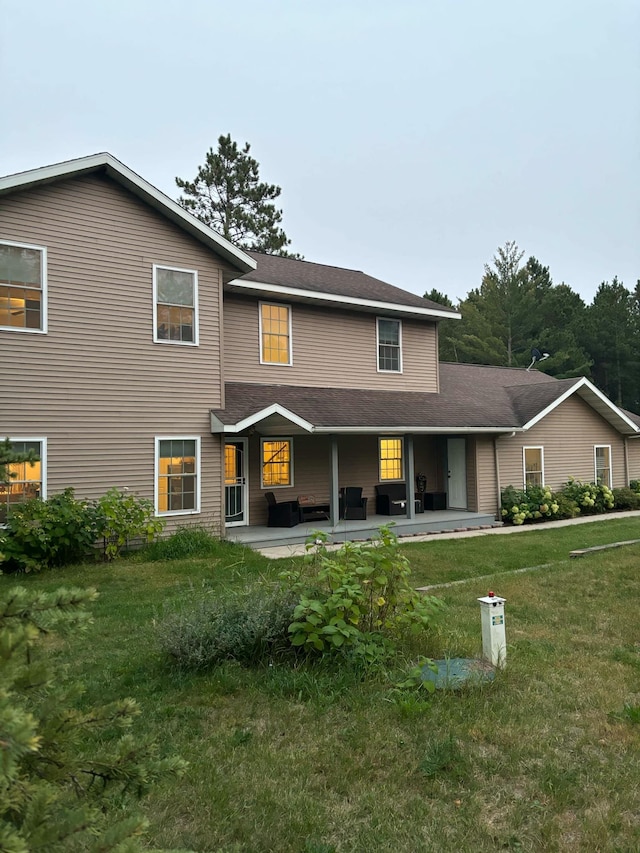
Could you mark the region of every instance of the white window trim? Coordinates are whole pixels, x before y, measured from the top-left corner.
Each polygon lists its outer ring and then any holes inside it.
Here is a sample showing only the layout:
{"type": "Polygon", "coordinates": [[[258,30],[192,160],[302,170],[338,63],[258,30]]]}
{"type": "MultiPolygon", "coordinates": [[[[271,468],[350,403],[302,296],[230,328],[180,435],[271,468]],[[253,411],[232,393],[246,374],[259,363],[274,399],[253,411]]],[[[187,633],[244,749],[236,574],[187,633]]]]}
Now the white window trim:
{"type": "MultiPolygon", "coordinates": [[[[41,472],[41,492],[40,497],[43,501],[47,499],[47,437],[19,436],[9,436],[9,441],[13,443],[16,442],[39,442],[41,446],[40,458],[41,472]]],[[[6,525],[0,523],[0,529],[3,529],[6,525]]]]}
{"type": "Polygon", "coordinates": [[[153,264],[153,271],[152,275],[153,285],[153,341],[155,343],[194,347],[199,345],[199,314],[198,305],[199,301],[198,288],[198,271],[196,270],[171,266],[164,264],[153,264]],[[194,276],[194,286],[193,291],[194,303],[193,307],[194,313],[194,340],[190,342],[188,341],[181,341],[159,338],[157,332],[158,331],[157,312],[158,305],[157,294],[157,270],[159,269],[191,274],[194,276]]]}
{"type": "Polygon", "coordinates": [[[398,375],[403,373],[403,337],[402,320],[394,317],[380,316],[376,318],[376,360],[377,372],[387,374],[398,375]],[[399,370],[388,370],[380,368],[380,347],[379,324],[379,320],[398,322],[399,333],[398,337],[399,343],[398,347],[399,351],[399,370]]]}
{"type": "Polygon", "coordinates": [[[282,367],[293,366],[293,349],[292,326],[292,308],[291,304],[284,303],[271,300],[258,301],[259,337],[259,363],[275,367],[282,367]],[[265,305],[287,308],[288,312],[289,359],[288,362],[279,362],[265,361],[263,358],[263,341],[262,318],[262,306],[265,305]]]}
{"type": "Polygon", "coordinates": [[[544,486],[545,482],[544,453],[544,446],[523,446],[522,451],[523,477],[523,484],[525,491],[527,487],[526,453],[527,450],[540,450],[541,458],[541,471],[542,479],[541,486],[544,486]]]}
{"type": "Polygon", "coordinates": [[[172,435],[168,436],[155,436],[154,481],[154,496],[155,514],[162,517],[195,515],[200,514],[201,510],[201,437],[194,435],[172,435]],[[184,441],[191,440],[195,441],[196,459],[196,507],[192,510],[173,510],[162,512],[159,509],[159,492],[158,488],[159,468],[159,443],[166,440],[184,441]]]}
{"type": "Polygon", "coordinates": [[[597,450],[605,448],[608,449],[609,463],[609,488],[613,488],[613,473],[612,454],[611,445],[594,445],[594,483],[598,484],[597,450]]]}
{"type": "Polygon", "coordinates": [[[378,482],[382,483],[405,482],[405,478],[404,474],[405,470],[405,452],[404,437],[383,435],[378,437],[378,457],[379,475],[378,482]],[[389,478],[383,479],[382,475],[381,440],[397,440],[400,439],[401,447],[401,477],[392,479],[389,478]]]}
{"type": "Polygon", "coordinates": [[[47,248],[43,246],[7,240],[0,240],[0,244],[14,247],[31,249],[40,251],[42,256],[41,267],[41,273],[42,277],[41,286],[41,322],[42,328],[38,329],[33,329],[10,326],[0,326],[0,330],[4,331],[21,332],[32,334],[48,334],[48,267],[47,248]]]}
{"type": "Polygon", "coordinates": [[[292,436],[262,436],[260,442],[260,476],[261,488],[268,491],[293,488],[295,483],[294,476],[294,442],[292,436]],[[284,441],[290,442],[290,483],[285,485],[278,486],[272,485],[265,485],[263,475],[264,471],[263,454],[263,445],[265,441],[271,442],[284,441]]]}

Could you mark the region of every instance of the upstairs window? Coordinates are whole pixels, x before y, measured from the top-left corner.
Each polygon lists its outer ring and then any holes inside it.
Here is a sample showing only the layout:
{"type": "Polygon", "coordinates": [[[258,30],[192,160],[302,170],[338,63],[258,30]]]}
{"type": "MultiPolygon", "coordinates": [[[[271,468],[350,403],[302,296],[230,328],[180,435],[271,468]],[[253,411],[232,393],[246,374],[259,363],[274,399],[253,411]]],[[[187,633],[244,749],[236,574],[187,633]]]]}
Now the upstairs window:
{"type": "Polygon", "coordinates": [[[200,492],[199,479],[200,457],[200,439],[195,437],[186,437],[182,438],[156,438],[156,461],[157,471],[156,505],[158,514],[175,514],[196,513],[200,511],[200,492]]]}
{"type": "Polygon", "coordinates": [[[261,466],[262,476],[262,488],[285,487],[293,485],[292,447],[292,438],[279,438],[277,439],[262,439],[261,446],[262,462],[261,466]]]}
{"type": "Polygon", "coordinates": [[[154,309],[155,313],[154,328],[154,341],[188,345],[198,345],[197,288],[197,271],[157,266],[153,266],[154,309]]]}
{"type": "Polygon", "coordinates": [[[378,372],[402,372],[401,339],[401,321],[392,319],[377,318],[378,372]]]}
{"type": "Polygon", "coordinates": [[[46,332],[46,249],[38,246],[0,241],[0,328],[16,331],[46,332]]]}
{"type": "Polygon", "coordinates": [[[611,446],[594,446],[595,456],[595,482],[600,485],[604,485],[610,488],[612,487],[611,456],[611,446]]]}
{"type": "Polygon", "coordinates": [[[399,438],[379,438],[379,465],[380,481],[397,480],[404,480],[403,459],[403,439],[399,438]]]}
{"type": "Polygon", "coordinates": [[[543,447],[539,447],[523,447],[523,454],[524,484],[525,489],[530,486],[544,486],[543,447]]]}
{"type": "Polygon", "coordinates": [[[260,362],[264,364],[273,364],[292,365],[291,338],[291,311],[289,306],[261,302],[259,306],[260,332],[261,351],[260,362]]]}
{"type": "Polygon", "coordinates": [[[26,454],[31,451],[38,457],[38,461],[32,462],[12,462],[7,465],[7,482],[0,482],[0,526],[6,523],[9,509],[15,505],[24,503],[33,498],[46,498],[45,492],[44,473],[46,465],[46,439],[11,439],[11,450],[17,454],[26,454]]]}

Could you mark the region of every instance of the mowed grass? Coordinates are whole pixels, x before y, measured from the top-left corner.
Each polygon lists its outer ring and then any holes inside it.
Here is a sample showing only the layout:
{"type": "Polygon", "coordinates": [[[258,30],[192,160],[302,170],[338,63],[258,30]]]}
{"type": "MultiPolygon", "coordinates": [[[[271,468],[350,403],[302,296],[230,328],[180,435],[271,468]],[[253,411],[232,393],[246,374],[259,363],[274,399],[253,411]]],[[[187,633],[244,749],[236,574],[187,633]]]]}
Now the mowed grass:
{"type": "Polygon", "coordinates": [[[473,578],[544,563],[549,567],[521,574],[496,574],[489,583],[506,600],[508,666],[492,683],[426,696],[397,694],[392,687],[401,667],[365,679],[355,670],[275,663],[251,670],[229,663],[208,673],[186,675],[173,670],[158,652],[154,625],[165,609],[198,594],[211,594],[274,575],[293,561],[267,561],[249,550],[223,544],[206,559],[164,562],[123,561],[113,566],[83,566],[37,576],[0,578],[0,583],[47,589],[62,585],[95,585],[102,594],[93,609],[96,621],[88,633],[50,649],[87,687],[87,703],[134,695],[143,707],[135,729],[152,735],[165,753],[179,753],[191,763],[184,779],[157,787],[142,805],[152,823],[149,846],[200,851],[322,853],[350,851],[640,851],[640,620],[640,546],[630,546],[571,561],[567,553],[575,548],[640,537],[638,519],[624,519],[565,528],[460,540],[431,541],[403,547],[414,565],[416,585],[468,578],[469,582],[439,591],[448,606],[445,617],[419,650],[430,656],[477,656],[481,649],[478,597],[487,593],[487,581],[473,578]]]}

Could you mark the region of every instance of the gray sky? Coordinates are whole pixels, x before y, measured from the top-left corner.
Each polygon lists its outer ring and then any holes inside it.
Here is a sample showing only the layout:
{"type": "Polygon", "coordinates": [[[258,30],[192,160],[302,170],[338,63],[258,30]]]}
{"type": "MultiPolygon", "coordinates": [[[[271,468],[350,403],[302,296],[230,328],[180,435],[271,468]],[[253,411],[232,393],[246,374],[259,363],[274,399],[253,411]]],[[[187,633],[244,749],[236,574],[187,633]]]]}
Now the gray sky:
{"type": "Polygon", "coordinates": [[[170,3],[162,0],[0,0],[1,80],[0,175],[106,150],[175,199],[175,175],[191,180],[222,132],[251,145],[263,179],[281,185],[285,231],[307,260],[355,268],[420,294],[434,287],[457,299],[480,284],[484,264],[509,239],[550,267],[554,282],[566,281],[589,302],[600,282],[618,275],[631,290],[640,276],[640,4],[637,0],[319,0],[184,0],[170,3]]]}

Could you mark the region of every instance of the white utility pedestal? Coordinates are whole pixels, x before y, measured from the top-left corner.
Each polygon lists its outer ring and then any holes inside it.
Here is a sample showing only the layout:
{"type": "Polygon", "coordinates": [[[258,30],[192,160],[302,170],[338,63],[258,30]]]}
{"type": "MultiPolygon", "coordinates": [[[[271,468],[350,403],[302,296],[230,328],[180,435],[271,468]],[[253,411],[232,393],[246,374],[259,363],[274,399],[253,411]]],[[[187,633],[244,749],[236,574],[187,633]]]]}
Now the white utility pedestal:
{"type": "Polygon", "coordinates": [[[486,597],[477,598],[481,606],[481,615],[483,650],[483,656],[493,667],[504,668],[506,664],[506,641],[504,607],[506,599],[497,596],[491,590],[486,597]]]}

